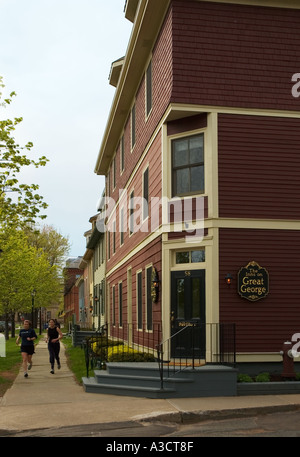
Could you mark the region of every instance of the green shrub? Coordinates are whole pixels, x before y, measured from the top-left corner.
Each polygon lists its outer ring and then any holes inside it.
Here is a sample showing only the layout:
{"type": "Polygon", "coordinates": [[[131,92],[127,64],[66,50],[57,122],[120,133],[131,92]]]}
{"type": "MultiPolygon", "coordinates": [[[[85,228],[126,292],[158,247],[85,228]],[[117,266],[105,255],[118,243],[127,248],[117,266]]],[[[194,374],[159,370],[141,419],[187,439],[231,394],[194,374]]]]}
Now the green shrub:
{"type": "Polygon", "coordinates": [[[103,339],[101,342],[101,338],[97,337],[91,341],[91,345],[94,356],[95,356],[103,362],[107,361],[110,362],[135,362],[156,361],[153,355],[148,353],[140,352],[128,346],[122,341],[115,340],[111,340],[103,339]]]}
{"type": "Polygon", "coordinates": [[[270,373],[264,372],[265,373],[261,373],[256,376],[255,379],[256,382],[270,382],[271,376],[270,378],[270,373]]]}
{"type": "Polygon", "coordinates": [[[297,372],[296,374],[296,378],[294,378],[298,381],[300,381],[300,372],[297,372]]]}
{"type": "Polygon", "coordinates": [[[115,352],[117,353],[112,353],[109,357],[109,362],[153,362],[155,361],[155,357],[151,354],[138,352],[115,352]]]}
{"type": "Polygon", "coordinates": [[[253,380],[249,375],[245,374],[238,374],[237,381],[240,382],[253,382],[253,380]]]}

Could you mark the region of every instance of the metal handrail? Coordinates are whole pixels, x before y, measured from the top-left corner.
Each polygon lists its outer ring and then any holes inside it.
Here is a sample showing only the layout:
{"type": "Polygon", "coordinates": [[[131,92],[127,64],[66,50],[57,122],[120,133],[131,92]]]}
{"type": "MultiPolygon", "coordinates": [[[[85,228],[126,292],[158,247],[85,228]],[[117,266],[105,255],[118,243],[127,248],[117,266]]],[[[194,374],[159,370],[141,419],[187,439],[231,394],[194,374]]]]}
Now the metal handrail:
{"type": "Polygon", "coordinates": [[[210,347],[219,349],[214,354],[217,360],[216,363],[229,364],[235,365],[236,359],[236,329],[234,323],[205,323],[195,327],[191,326],[184,327],[179,330],[168,338],[156,345],[158,366],[159,370],[161,388],[163,391],[164,375],[168,377],[170,376],[170,368],[171,359],[174,359],[174,374],[190,367],[195,370],[195,361],[198,357],[200,364],[204,356],[201,357],[201,338],[206,335],[210,335],[210,347]],[[191,332],[192,341],[191,350],[191,355],[185,355],[180,353],[179,356],[175,355],[171,358],[170,349],[171,340],[184,332],[191,332]],[[166,347],[169,355],[168,357],[170,360],[164,360],[164,347],[166,347]],[[196,345],[194,344],[195,338],[194,338],[198,331],[200,331],[198,341],[196,338],[196,345]],[[179,367],[175,370],[176,363],[176,359],[179,359],[179,367]],[[167,370],[164,372],[164,364],[167,364],[167,370]],[[185,364],[181,360],[186,358],[185,364]],[[202,337],[201,334],[201,329],[203,329],[202,337]],[[209,330],[207,333],[207,326],[209,330]]]}
{"type": "MultiPolygon", "coordinates": [[[[163,353],[164,355],[163,347],[167,342],[168,344],[168,351],[169,353],[170,344],[171,340],[180,333],[186,330],[191,327],[183,327],[183,328],[160,343],[156,346],[157,348],[157,356],[159,368],[161,390],[163,390],[163,363],[165,363],[163,359],[163,353]],[[162,350],[158,349],[162,347],[162,350]]],[[[168,378],[169,376],[169,362],[171,361],[168,361],[168,378]]]]}

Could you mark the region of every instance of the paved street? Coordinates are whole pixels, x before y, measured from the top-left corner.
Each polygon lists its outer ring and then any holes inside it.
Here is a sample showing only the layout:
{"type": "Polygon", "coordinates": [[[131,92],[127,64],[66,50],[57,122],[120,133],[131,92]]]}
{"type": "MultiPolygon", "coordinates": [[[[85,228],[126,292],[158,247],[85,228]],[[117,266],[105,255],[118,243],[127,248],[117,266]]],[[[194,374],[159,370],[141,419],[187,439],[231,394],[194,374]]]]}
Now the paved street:
{"type": "Polygon", "coordinates": [[[216,421],[208,421],[195,424],[183,425],[178,428],[174,434],[169,435],[170,437],[174,436],[183,438],[186,437],[300,437],[300,411],[295,412],[282,412],[235,419],[231,419],[216,421]]]}
{"type": "Polygon", "coordinates": [[[282,412],[235,419],[205,421],[189,424],[155,423],[140,423],[135,421],[91,424],[69,427],[56,427],[34,430],[21,431],[16,433],[5,431],[0,436],[13,437],[97,437],[95,438],[138,437],[168,438],[172,441],[174,437],[184,440],[188,438],[213,437],[300,437],[300,411],[294,411],[292,412],[282,412]]]}

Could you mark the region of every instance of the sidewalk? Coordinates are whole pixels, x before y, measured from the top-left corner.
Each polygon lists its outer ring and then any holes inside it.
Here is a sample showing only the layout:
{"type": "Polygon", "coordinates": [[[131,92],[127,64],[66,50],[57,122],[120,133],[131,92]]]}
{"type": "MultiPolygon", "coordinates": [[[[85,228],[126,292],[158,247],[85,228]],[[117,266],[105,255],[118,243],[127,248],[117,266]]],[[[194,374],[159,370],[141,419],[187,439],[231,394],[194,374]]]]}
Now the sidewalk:
{"type": "Polygon", "coordinates": [[[168,399],[153,399],[108,395],[85,393],[82,387],[76,383],[72,373],[67,367],[64,347],[61,343],[61,370],[55,369],[55,374],[50,374],[50,366],[47,345],[44,341],[40,341],[36,348],[36,352],[33,357],[33,365],[28,378],[24,378],[21,370],[12,386],[0,400],[0,431],[21,431],[45,428],[130,421],[149,422],[180,423],[252,415],[277,411],[286,411],[300,408],[300,395],[288,395],[236,397],[223,397],[168,399]]]}

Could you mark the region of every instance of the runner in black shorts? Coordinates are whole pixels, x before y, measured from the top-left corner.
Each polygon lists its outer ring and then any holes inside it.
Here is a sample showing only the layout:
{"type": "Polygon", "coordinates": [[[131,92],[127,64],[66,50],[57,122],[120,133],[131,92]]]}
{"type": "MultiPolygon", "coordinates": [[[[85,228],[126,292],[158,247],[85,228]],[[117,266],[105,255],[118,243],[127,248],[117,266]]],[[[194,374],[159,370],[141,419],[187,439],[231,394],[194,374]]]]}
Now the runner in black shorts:
{"type": "Polygon", "coordinates": [[[22,364],[24,372],[24,377],[28,377],[28,370],[30,370],[32,366],[32,356],[34,352],[34,340],[38,338],[35,332],[31,327],[31,324],[29,320],[24,320],[24,328],[20,330],[20,332],[16,342],[18,346],[20,338],[21,340],[21,348],[22,360],[23,360],[22,364]]]}

